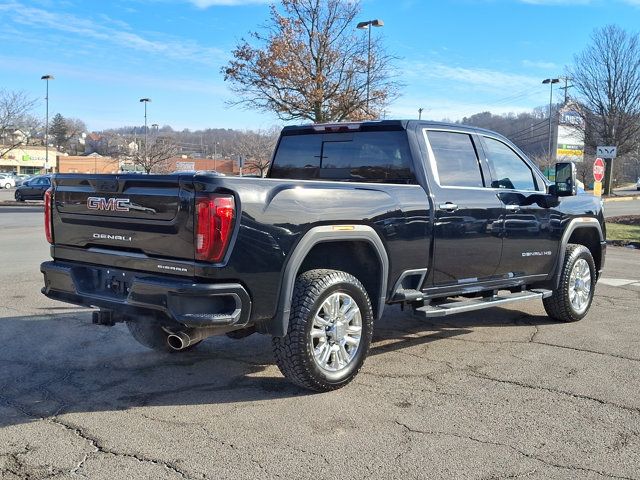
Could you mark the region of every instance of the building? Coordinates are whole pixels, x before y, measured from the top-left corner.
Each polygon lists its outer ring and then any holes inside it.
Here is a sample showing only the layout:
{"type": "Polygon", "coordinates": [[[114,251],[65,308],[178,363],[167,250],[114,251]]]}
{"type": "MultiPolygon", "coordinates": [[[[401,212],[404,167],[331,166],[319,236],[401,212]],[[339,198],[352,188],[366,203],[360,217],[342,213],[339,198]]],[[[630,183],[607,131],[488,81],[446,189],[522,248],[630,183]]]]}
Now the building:
{"type": "Polygon", "coordinates": [[[214,159],[208,158],[189,158],[185,156],[180,157],[173,157],[167,161],[167,170],[171,172],[178,171],[216,171],[219,173],[223,173],[226,175],[235,175],[239,174],[239,169],[238,162],[227,158],[218,158],[214,159]]]}
{"type": "MultiPolygon", "coordinates": [[[[19,174],[35,174],[44,173],[45,165],[46,151],[44,146],[33,146],[23,145],[14,148],[0,157],[0,172],[13,172],[19,174]]],[[[48,157],[50,170],[55,171],[56,162],[56,158],[66,154],[58,151],[53,147],[49,147],[48,157]]],[[[0,147],[1,152],[3,147],[0,147]]]]}
{"type": "Polygon", "coordinates": [[[96,153],[90,155],[82,156],[57,156],[58,173],[102,174],[114,174],[119,172],[120,166],[118,159],[106,156],[102,156],[96,153]]]}

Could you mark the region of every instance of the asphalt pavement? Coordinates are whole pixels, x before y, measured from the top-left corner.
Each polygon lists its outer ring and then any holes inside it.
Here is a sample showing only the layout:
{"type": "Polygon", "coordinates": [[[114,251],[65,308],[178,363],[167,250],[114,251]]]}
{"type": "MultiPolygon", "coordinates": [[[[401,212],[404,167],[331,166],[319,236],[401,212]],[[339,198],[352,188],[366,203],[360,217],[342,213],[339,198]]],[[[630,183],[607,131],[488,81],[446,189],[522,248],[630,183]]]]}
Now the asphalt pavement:
{"type": "Polygon", "coordinates": [[[557,479],[640,478],[640,251],[609,247],[605,277],[598,285],[592,311],[582,322],[565,324],[549,321],[539,301],[427,321],[390,307],[377,325],[370,356],[354,383],[336,392],[314,395],[287,384],[273,363],[269,338],[257,334],[239,341],[222,337],[209,339],[193,352],[178,354],[153,353],[134,342],[123,325],[100,327],[91,324],[89,311],[49,300],[40,294],[42,279],[37,266],[49,256],[41,225],[42,209],[0,207],[0,479],[112,479],[399,478],[526,478],[557,479]]]}

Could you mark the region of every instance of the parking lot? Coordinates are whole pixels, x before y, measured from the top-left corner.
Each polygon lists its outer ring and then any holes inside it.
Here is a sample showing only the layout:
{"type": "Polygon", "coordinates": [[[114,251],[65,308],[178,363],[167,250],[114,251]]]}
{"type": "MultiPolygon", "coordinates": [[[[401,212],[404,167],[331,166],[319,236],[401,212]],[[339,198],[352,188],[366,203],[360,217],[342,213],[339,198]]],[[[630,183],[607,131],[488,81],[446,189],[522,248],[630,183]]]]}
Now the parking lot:
{"type": "Polygon", "coordinates": [[[578,324],[550,323],[539,301],[427,321],[390,307],[378,324],[370,356],[356,380],[341,391],[313,395],[287,384],[273,363],[269,338],[257,335],[241,340],[213,337],[191,353],[161,354],[148,351],[135,342],[121,323],[113,328],[93,326],[88,311],[48,300],[40,294],[39,263],[48,257],[48,248],[41,231],[42,209],[0,206],[0,478],[167,478],[485,478],[640,478],[640,251],[610,247],[604,279],[598,286],[591,314],[578,324]]]}

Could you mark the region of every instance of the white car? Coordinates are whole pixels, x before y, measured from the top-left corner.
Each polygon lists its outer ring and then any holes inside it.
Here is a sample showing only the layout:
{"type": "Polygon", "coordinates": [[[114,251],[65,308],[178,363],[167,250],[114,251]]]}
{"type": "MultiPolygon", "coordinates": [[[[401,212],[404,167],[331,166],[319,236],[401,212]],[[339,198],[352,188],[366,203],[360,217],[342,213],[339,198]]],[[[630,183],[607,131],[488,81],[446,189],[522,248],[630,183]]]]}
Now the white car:
{"type": "Polygon", "coordinates": [[[639,192],[640,190],[640,177],[639,177],[636,183],[636,188],[639,192]]]}
{"type": "Polygon", "coordinates": [[[0,174],[0,188],[4,188],[8,189],[16,186],[14,177],[12,175],[4,174],[0,174]]]}

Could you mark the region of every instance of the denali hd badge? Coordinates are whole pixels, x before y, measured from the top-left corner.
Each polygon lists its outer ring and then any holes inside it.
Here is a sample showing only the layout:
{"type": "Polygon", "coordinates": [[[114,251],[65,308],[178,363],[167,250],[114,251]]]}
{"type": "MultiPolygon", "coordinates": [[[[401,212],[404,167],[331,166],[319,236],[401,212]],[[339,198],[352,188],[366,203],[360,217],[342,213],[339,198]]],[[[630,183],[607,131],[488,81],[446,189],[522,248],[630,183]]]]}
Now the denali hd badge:
{"type": "Polygon", "coordinates": [[[91,210],[117,211],[122,212],[128,212],[130,209],[130,199],[122,198],[115,198],[93,197],[87,197],[87,208],[91,210]]]}

